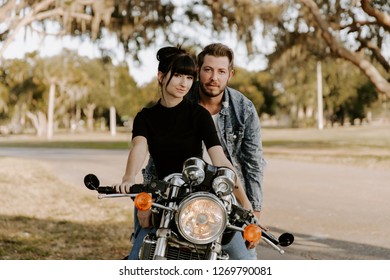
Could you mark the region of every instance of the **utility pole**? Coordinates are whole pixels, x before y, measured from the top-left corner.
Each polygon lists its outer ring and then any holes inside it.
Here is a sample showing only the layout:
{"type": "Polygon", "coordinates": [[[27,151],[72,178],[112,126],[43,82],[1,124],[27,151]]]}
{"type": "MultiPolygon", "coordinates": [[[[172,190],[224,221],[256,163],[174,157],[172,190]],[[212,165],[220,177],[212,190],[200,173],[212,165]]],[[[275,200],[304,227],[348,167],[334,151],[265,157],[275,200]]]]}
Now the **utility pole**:
{"type": "Polygon", "coordinates": [[[317,64],[317,101],[318,121],[318,129],[321,130],[323,129],[323,95],[322,76],[322,70],[321,61],[318,61],[317,64]]]}
{"type": "Polygon", "coordinates": [[[109,71],[109,85],[110,97],[112,104],[109,109],[110,123],[110,130],[111,136],[116,136],[116,109],[114,105],[113,106],[114,92],[115,80],[113,74],[113,66],[111,65],[110,64],[108,69],[109,71]]]}
{"type": "Polygon", "coordinates": [[[48,118],[47,125],[47,138],[48,140],[52,140],[54,132],[54,116],[55,98],[56,84],[55,79],[51,79],[50,82],[49,94],[47,120],[48,118]]]}

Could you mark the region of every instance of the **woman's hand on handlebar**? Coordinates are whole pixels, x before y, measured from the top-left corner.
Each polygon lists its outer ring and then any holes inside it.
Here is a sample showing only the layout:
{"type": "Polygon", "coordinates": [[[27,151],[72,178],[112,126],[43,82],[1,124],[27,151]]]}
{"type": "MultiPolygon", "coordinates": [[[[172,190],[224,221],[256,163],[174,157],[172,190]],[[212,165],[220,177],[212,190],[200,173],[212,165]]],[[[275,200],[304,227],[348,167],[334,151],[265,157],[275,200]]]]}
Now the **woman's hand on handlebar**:
{"type": "Polygon", "coordinates": [[[117,193],[128,194],[130,194],[131,190],[131,188],[134,183],[127,181],[123,181],[122,183],[113,185],[114,188],[117,193]]]}

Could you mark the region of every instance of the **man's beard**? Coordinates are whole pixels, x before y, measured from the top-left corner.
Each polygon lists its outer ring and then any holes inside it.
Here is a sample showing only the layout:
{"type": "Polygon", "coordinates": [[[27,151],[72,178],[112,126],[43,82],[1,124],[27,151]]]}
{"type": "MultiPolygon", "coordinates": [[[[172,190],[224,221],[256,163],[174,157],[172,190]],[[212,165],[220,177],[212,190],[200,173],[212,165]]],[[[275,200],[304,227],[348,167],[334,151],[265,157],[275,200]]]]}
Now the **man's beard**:
{"type": "Polygon", "coordinates": [[[222,94],[223,94],[224,90],[224,88],[217,93],[215,94],[207,90],[204,86],[204,84],[200,83],[200,88],[204,95],[206,95],[208,97],[212,98],[217,97],[222,94]]]}

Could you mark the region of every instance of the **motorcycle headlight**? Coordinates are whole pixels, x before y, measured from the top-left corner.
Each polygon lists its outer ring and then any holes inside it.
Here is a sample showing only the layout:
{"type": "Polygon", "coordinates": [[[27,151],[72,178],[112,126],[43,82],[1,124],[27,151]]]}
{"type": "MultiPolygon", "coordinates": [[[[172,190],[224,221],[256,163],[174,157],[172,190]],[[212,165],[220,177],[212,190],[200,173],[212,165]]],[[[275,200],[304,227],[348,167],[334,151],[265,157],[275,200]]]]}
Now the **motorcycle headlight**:
{"type": "Polygon", "coordinates": [[[206,244],[215,240],[225,229],[227,222],[227,214],[223,203],[217,198],[209,193],[200,192],[193,194],[181,202],[176,215],[176,221],[180,234],[187,240],[196,244],[206,244]]]}
{"type": "Polygon", "coordinates": [[[218,168],[218,170],[215,178],[212,183],[212,186],[216,194],[228,195],[228,194],[232,193],[234,188],[236,179],[236,175],[233,170],[223,167],[222,168],[218,168]]]}
{"type": "Polygon", "coordinates": [[[186,160],[183,165],[183,169],[182,173],[183,175],[183,179],[187,182],[195,183],[197,185],[201,184],[204,181],[205,177],[205,170],[204,172],[205,166],[205,162],[201,159],[193,157],[186,160]]]}

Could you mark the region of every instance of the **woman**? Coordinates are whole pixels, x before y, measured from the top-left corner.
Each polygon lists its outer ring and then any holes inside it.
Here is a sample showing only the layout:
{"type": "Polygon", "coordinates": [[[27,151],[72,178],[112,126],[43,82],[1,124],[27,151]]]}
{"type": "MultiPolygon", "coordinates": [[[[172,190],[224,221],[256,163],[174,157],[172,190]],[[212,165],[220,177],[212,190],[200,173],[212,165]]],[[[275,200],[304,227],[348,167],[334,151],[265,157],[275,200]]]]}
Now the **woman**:
{"type": "MultiPolygon", "coordinates": [[[[118,192],[129,193],[131,187],[135,182],[135,178],[141,168],[149,152],[154,161],[158,177],[162,179],[169,174],[182,172],[182,166],[185,160],[191,157],[202,157],[202,140],[204,143],[214,166],[225,166],[235,170],[223,152],[212,117],[206,109],[199,105],[191,103],[184,99],[196,78],[196,66],[191,56],[179,47],[165,47],[156,52],[159,63],[157,75],[161,93],[161,97],[157,104],[150,108],[145,108],[134,118],[132,141],[132,148],[129,154],[125,173],[121,184],[115,185],[118,192]]],[[[244,208],[252,210],[252,207],[239,180],[237,180],[234,194],[244,208]]],[[[150,211],[138,211],[137,217],[142,228],[150,227],[150,211]]]]}

